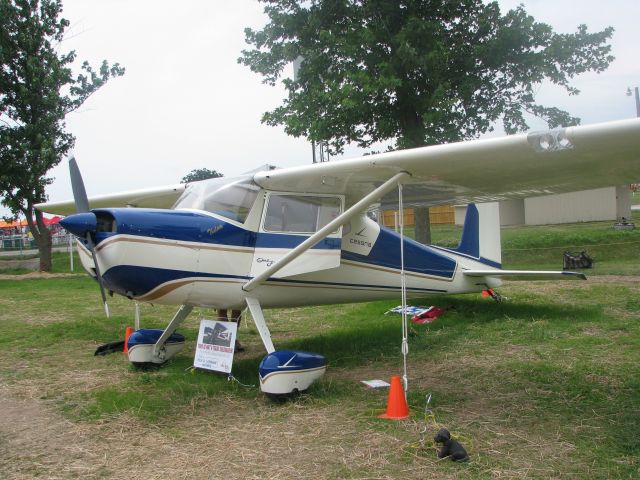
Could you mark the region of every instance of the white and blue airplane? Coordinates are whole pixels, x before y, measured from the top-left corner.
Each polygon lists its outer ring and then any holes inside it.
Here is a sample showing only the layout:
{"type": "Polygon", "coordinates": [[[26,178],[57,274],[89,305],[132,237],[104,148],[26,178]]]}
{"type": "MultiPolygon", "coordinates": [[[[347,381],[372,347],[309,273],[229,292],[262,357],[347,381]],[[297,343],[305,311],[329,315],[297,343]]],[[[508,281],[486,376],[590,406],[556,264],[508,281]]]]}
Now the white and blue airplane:
{"type": "Polygon", "coordinates": [[[166,329],[156,337],[146,360],[161,364],[168,356],[165,344],[194,306],[228,309],[249,308],[268,353],[275,350],[261,309],[268,308],[369,301],[398,297],[401,287],[400,274],[403,270],[408,297],[476,292],[499,286],[502,280],[585,279],[582,273],[502,270],[498,201],[625,184],[640,179],[640,119],[635,119],[391,152],[347,160],[282,169],[264,168],[233,178],[225,177],[166,187],[87,198],[75,160],[70,161],[75,201],[41,204],[39,210],[67,216],[60,224],[79,238],[78,246],[83,267],[99,281],[106,307],[104,289],[140,302],[181,305],[166,329]],[[400,190],[404,206],[469,204],[460,244],[456,249],[422,245],[381,226],[365,214],[372,206],[397,208],[400,190]]]}

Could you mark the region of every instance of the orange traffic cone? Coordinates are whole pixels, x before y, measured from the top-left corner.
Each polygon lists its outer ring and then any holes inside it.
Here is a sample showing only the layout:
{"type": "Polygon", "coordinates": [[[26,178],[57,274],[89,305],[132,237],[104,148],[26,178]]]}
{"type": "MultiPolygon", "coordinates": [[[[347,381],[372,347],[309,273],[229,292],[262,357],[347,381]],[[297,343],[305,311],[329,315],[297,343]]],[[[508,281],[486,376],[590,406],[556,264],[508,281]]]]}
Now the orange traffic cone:
{"type": "Polygon", "coordinates": [[[123,349],[123,353],[129,354],[128,353],[128,341],[129,337],[133,332],[133,328],[128,326],[126,327],[124,345],[123,349]]]}
{"type": "Polygon", "coordinates": [[[380,418],[401,420],[409,417],[409,411],[401,381],[400,376],[392,376],[391,381],[386,412],[378,417],[380,418]]]}

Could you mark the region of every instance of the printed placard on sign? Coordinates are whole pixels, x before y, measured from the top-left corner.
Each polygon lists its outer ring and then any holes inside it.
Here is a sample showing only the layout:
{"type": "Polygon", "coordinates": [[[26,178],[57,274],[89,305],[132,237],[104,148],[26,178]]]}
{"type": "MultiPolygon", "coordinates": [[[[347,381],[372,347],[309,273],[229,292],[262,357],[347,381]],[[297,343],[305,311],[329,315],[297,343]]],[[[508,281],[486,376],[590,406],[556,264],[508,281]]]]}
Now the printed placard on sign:
{"type": "Polygon", "coordinates": [[[213,320],[203,319],[200,324],[200,328],[197,341],[193,367],[206,369],[226,373],[230,373],[232,368],[236,337],[237,333],[237,323],[213,320]]]}

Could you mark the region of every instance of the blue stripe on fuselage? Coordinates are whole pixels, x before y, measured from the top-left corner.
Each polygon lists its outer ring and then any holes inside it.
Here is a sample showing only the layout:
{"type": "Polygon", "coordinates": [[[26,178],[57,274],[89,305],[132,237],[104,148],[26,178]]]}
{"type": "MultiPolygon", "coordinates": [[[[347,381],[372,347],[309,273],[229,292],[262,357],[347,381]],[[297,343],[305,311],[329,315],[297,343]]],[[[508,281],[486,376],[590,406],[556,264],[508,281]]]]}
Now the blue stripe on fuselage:
{"type": "MultiPolygon", "coordinates": [[[[457,262],[433,249],[404,236],[404,266],[407,271],[451,279],[454,275],[457,262]]],[[[381,226],[380,233],[373,247],[367,256],[346,251],[342,251],[342,258],[349,260],[395,269],[400,269],[401,265],[400,252],[400,234],[381,226]]]]}
{"type": "MultiPolygon", "coordinates": [[[[252,278],[247,276],[217,274],[174,270],[128,265],[119,265],[111,268],[103,274],[103,279],[107,288],[117,293],[134,297],[145,295],[154,289],[169,282],[184,279],[206,278],[215,279],[227,279],[247,281],[252,278]]],[[[310,281],[275,278],[270,278],[267,283],[283,283],[293,285],[305,285],[321,287],[345,287],[399,290],[399,285],[359,284],[340,282],[310,281]]],[[[446,289],[414,288],[407,289],[412,292],[437,293],[446,293],[446,289]]]]}
{"type": "MultiPolygon", "coordinates": [[[[96,209],[94,213],[106,212],[114,216],[117,226],[117,234],[122,234],[152,238],[157,238],[200,243],[253,248],[257,247],[274,248],[293,248],[303,242],[309,236],[277,233],[254,232],[214,217],[190,211],[151,209],[117,209],[96,209]]],[[[338,238],[326,238],[311,248],[318,249],[339,249],[342,241],[338,238]]],[[[96,244],[116,234],[111,232],[98,232],[96,236],[96,244]]]]}
{"type": "Polygon", "coordinates": [[[176,270],[126,265],[118,265],[109,269],[102,275],[105,285],[108,289],[120,294],[133,297],[143,295],[149,292],[155,288],[168,282],[193,277],[196,273],[189,271],[176,270]]]}
{"type": "Polygon", "coordinates": [[[457,255],[476,261],[495,268],[501,269],[502,267],[501,263],[490,260],[483,257],[474,257],[470,255],[462,253],[456,250],[449,249],[444,247],[436,246],[432,245],[431,248],[432,248],[457,255]]]}

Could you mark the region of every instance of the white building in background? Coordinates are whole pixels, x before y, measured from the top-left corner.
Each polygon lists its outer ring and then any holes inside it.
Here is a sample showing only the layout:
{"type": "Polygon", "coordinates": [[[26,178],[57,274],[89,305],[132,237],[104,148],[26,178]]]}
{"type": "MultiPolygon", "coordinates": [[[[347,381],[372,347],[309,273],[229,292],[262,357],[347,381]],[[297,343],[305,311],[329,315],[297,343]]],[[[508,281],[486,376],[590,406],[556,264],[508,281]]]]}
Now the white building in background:
{"type": "MultiPolygon", "coordinates": [[[[629,218],[631,214],[631,191],[628,185],[616,187],[608,187],[585,191],[504,201],[500,202],[500,211],[501,225],[539,225],[611,220],[615,221],[623,218],[629,218]]],[[[455,206],[455,224],[463,225],[467,205],[455,206]]]]}

